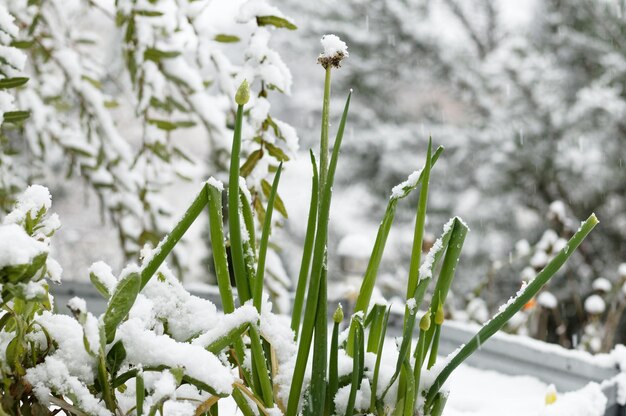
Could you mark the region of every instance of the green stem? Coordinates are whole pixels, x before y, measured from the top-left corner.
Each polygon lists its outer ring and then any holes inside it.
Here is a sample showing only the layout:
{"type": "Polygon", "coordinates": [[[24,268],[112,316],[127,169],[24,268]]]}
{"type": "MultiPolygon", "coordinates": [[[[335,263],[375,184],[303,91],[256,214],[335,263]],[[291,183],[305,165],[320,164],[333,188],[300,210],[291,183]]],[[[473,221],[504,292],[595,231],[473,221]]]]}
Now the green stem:
{"type": "Polygon", "coordinates": [[[480,347],[484,342],[498,331],[529,301],[533,298],[550,279],[563,265],[591,231],[599,222],[593,213],[581,226],[564,247],[549,263],[507,307],[490,321],[462,348],[453,356],[436,378],[427,394],[425,408],[427,409],[432,405],[436,395],[451,373],[466,359],[480,347]]]}
{"type": "Polygon", "coordinates": [[[324,90],[322,114],[321,139],[320,144],[320,189],[323,189],[326,183],[328,167],[329,147],[328,140],[329,132],[329,113],[330,101],[331,79],[331,68],[329,65],[325,70],[325,77],[324,90]]]}
{"type": "Polygon", "coordinates": [[[230,280],[223,228],[222,203],[222,194],[221,190],[211,185],[207,185],[209,220],[209,227],[212,250],[217,282],[221,299],[223,311],[228,314],[233,312],[235,308],[233,295],[230,280]]]}
{"type": "Polygon", "coordinates": [[[136,377],[136,416],[142,416],[143,412],[143,407],[145,396],[144,381],[143,376],[140,372],[136,377]]]}
{"type": "Polygon", "coordinates": [[[421,181],[421,186],[419,200],[417,207],[416,219],[411,257],[407,291],[406,295],[407,299],[415,294],[416,288],[419,281],[419,271],[421,256],[426,215],[429,184],[430,175],[432,163],[431,159],[432,147],[432,139],[429,139],[426,162],[424,169],[424,174],[421,181]]]}
{"type": "Polygon", "coordinates": [[[230,165],[228,195],[228,217],[230,237],[231,254],[233,266],[233,270],[240,304],[244,303],[251,298],[251,295],[245,262],[241,232],[240,204],[239,191],[239,170],[241,139],[241,135],[243,112],[243,105],[238,105],[236,114],[230,165]]]}
{"type": "MultiPolygon", "coordinates": [[[[311,275],[305,309],[305,316],[314,317],[317,311],[322,272],[322,268],[325,267],[324,260],[326,253],[326,246],[330,207],[332,195],[332,187],[342,140],[349,108],[351,94],[349,93],[337,134],[328,172],[328,178],[321,196],[316,236],[315,241],[311,275]]],[[[295,416],[297,412],[311,344],[313,338],[314,324],[314,319],[307,320],[305,319],[302,326],[294,371],[289,396],[286,414],[290,416],[295,416]]]]}
{"type": "Polygon", "coordinates": [[[144,287],[156,272],[167,256],[199,215],[207,204],[206,185],[205,184],[181,219],[174,228],[159,244],[155,249],[155,251],[150,261],[141,269],[141,288],[144,287]]]}
{"type": "Polygon", "coordinates": [[[258,262],[255,280],[253,303],[258,312],[261,313],[262,296],[264,284],[264,277],[266,257],[271,227],[272,216],[274,207],[274,203],[281,174],[282,168],[282,162],[281,162],[276,172],[267,205],[266,212],[264,219],[262,235],[260,244],[258,262]]]}
{"type": "Polygon", "coordinates": [[[378,349],[376,355],[376,359],[371,387],[370,413],[374,414],[377,410],[377,390],[380,368],[383,352],[386,333],[390,311],[390,306],[386,311],[384,317],[382,328],[378,345],[378,349]]]}
{"type": "Polygon", "coordinates": [[[355,333],[355,347],[353,357],[353,364],[351,386],[345,414],[347,416],[352,416],[353,414],[357,391],[360,389],[361,377],[363,369],[360,368],[362,360],[362,354],[364,354],[364,346],[362,324],[356,319],[352,319],[356,324],[357,330],[355,333]]]}
{"type": "Polygon", "coordinates": [[[304,300],[304,296],[308,280],[309,271],[313,249],[315,234],[315,228],[317,220],[319,188],[319,182],[316,163],[314,155],[310,150],[311,163],[313,168],[312,187],[308,221],[299,275],[295,295],[292,313],[291,328],[294,333],[295,339],[297,340],[300,327],[302,309],[304,300]]]}
{"type": "Polygon", "coordinates": [[[259,333],[255,326],[251,326],[249,334],[250,334],[252,357],[252,365],[256,372],[260,386],[260,391],[254,391],[258,394],[261,393],[264,405],[269,408],[273,406],[273,390],[268,371],[267,364],[263,350],[259,333]]]}
{"type": "Polygon", "coordinates": [[[256,416],[243,393],[238,389],[234,387],[232,395],[234,400],[244,416],[256,416]]]}
{"type": "Polygon", "coordinates": [[[314,337],[314,344],[312,366],[311,385],[310,394],[311,408],[314,415],[322,415],[325,409],[326,387],[327,355],[327,309],[326,305],[327,293],[327,275],[325,267],[322,271],[318,303],[315,320],[314,337]]]}
{"type": "MultiPolygon", "coordinates": [[[[433,294],[431,305],[431,321],[433,323],[426,334],[424,354],[428,351],[429,346],[435,337],[436,327],[441,325],[436,324],[435,315],[438,310],[440,305],[444,305],[453,279],[454,279],[456,269],[460,256],[462,247],[468,231],[468,227],[456,216],[453,220],[452,228],[446,250],[445,255],[433,294]]],[[[422,361],[426,358],[422,355],[422,361]]],[[[436,355],[430,359],[436,359],[436,355]]],[[[435,350],[438,348],[433,346],[435,350]]]]}
{"type": "Polygon", "coordinates": [[[331,340],[329,367],[329,378],[325,409],[326,407],[325,415],[327,416],[335,414],[335,410],[334,399],[338,389],[338,353],[339,347],[338,342],[339,326],[339,322],[334,322],[331,340]]]}

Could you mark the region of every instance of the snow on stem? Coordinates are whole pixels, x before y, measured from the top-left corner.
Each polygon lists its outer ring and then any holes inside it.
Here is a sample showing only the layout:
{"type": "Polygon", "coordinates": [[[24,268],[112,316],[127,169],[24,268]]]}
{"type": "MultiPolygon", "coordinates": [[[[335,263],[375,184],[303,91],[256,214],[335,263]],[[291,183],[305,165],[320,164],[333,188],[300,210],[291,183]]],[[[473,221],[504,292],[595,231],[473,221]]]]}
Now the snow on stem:
{"type": "MultiPolygon", "coordinates": [[[[459,217],[454,217],[452,225],[452,229],[450,233],[450,238],[441,269],[433,294],[431,305],[431,320],[434,324],[429,329],[426,334],[425,348],[423,354],[425,354],[432,341],[432,348],[428,368],[431,368],[436,358],[436,351],[438,347],[439,331],[441,324],[437,318],[437,313],[442,309],[448,294],[449,289],[453,280],[465,238],[469,229],[459,217]]],[[[423,355],[422,360],[426,357],[423,355]]]]}
{"type": "MultiPolygon", "coordinates": [[[[422,182],[424,175],[423,170],[417,181],[413,184],[411,188],[401,195],[390,199],[382,221],[379,227],[376,239],[359,293],[355,307],[355,312],[361,311],[365,312],[368,308],[375,283],[379,266],[390,229],[394,219],[397,202],[408,195],[410,191],[416,188],[422,182]]],[[[435,152],[432,158],[432,166],[436,163],[444,148],[440,146],[435,152]]]]}
{"type": "MultiPolygon", "coordinates": [[[[378,231],[374,246],[365,273],[359,292],[355,306],[355,312],[363,311],[365,313],[368,309],[371,298],[377,277],[378,271],[388,236],[394,220],[396,207],[399,200],[405,197],[420,184],[424,177],[424,171],[421,171],[420,175],[414,183],[400,194],[389,199],[387,207],[378,231]]],[[[352,353],[353,347],[354,329],[351,328],[348,339],[347,350],[348,354],[352,353]]],[[[444,149],[441,145],[435,152],[431,160],[431,166],[434,165],[444,149]]]]}
{"type": "Polygon", "coordinates": [[[599,222],[593,213],[581,226],[564,247],[526,287],[520,294],[516,297],[499,313],[493,319],[483,326],[473,338],[451,358],[436,378],[426,396],[425,409],[434,408],[435,399],[439,391],[452,372],[466,359],[472,354],[489,338],[499,330],[531,299],[538,293],[541,289],[563,265],[576,249],[599,222]]]}

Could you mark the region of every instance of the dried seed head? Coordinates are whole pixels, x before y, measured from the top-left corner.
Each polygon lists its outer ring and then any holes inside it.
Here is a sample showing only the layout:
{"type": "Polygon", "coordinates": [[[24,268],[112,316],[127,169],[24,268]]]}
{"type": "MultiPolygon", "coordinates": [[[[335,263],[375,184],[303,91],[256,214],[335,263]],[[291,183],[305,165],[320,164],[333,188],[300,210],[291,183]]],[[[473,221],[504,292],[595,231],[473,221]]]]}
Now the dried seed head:
{"type": "Polygon", "coordinates": [[[326,69],[330,67],[339,68],[342,60],[349,56],[347,49],[347,45],[336,35],[329,34],[322,37],[321,41],[324,51],[318,58],[318,62],[326,69]]]}
{"type": "Polygon", "coordinates": [[[441,325],[444,321],[444,315],[443,304],[440,303],[435,314],[435,322],[437,325],[441,325]]]}
{"type": "Polygon", "coordinates": [[[421,331],[425,331],[429,330],[431,323],[430,313],[430,309],[425,313],[420,320],[419,326],[421,331]]]}
{"type": "Polygon", "coordinates": [[[249,102],[250,97],[250,93],[248,81],[244,79],[244,80],[239,87],[237,91],[235,96],[235,100],[238,105],[244,105],[249,102]]]}
{"type": "Polygon", "coordinates": [[[339,303],[338,306],[336,310],[333,315],[333,321],[338,324],[339,323],[343,320],[344,316],[344,315],[341,303],[340,305],[339,303]]]}

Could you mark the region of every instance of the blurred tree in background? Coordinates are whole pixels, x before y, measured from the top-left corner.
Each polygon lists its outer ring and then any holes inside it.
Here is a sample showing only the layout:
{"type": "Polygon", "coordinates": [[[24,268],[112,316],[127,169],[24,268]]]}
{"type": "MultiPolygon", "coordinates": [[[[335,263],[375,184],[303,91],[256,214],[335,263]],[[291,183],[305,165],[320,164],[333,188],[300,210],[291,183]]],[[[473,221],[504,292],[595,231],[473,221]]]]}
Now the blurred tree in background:
{"type": "MultiPolygon", "coordinates": [[[[626,42],[625,1],[541,0],[524,6],[491,0],[464,2],[456,0],[386,0],[378,2],[351,0],[329,7],[286,1],[286,9],[295,15],[306,16],[300,35],[307,38],[313,33],[337,33],[350,46],[350,62],[341,81],[355,90],[355,139],[346,141],[349,182],[365,181],[373,194],[380,195],[381,207],[388,189],[417,167],[429,135],[446,147],[446,156],[435,168],[441,181],[431,200],[430,232],[454,212],[464,217],[474,229],[462,277],[456,282],[459,293],[470,293],[467,303],[480,293],[492,309],[501,303],[503,294],[519,286],[531,271],[543,267],[562,241],[578,229],[578,220],[595,211],[602,222],[598,232],[581,247],[581,251],[549,289],[557,296],[559,317],[571,326],[566,329],[551,317],[552,333],[567,331],[566,344],[590,318],[583,305],[585,298],[596,291],[591,284],[603,275],[612,283],[611,295],[606,293],[607,311],[624,302],[623,279],[618,273],[618,264],[626,260],[626,42]],[[549,227],[549,238],[541,235],[549,227]]],[[[545,325],[529,324],[524,331],[546,338],[545,325]]],[[[407,221],[398,227],[411,234],[413,226],[407,221]]],[[[397,253],[388,253],[396,266],[397,253]]]]}
{"type": "MultiPolygon", "coordinates": [[[[252,192],[254,207],[262,207],[260,199],[265,199],[265,178],[297,149],[297,137],[293,128],[269,115],[271,91],[290,93],[291,74],[277,52],[268,46],[274,28],[296,28],[277,8],[264,1],[157,0],[148,2],[128,0],[9,0],[0,6],[0,33],[3,44],[0,57],[0,75],[9,80],[25,80],[14,89],[16,104],[24,113],[14,113],[2,126],[0,149],[0,207],[5,210],[13,204],[16,194],[33,181],[62,188],[69,177],[79,177],[99,199],[103,215],[114,224],[126,258],[136,258],[144,244],[154,247],[170,227],[170,202],[163,195],[163,189],[185,180],[204,181],[208,172],[219,177],[224,174],[229,156],[235,108],[231,98],[240,82],[247,78],[256,94],[244,121],[244,156],[253,155],[245,170],[246,185],[252,192]],[[191,150],[181,145],[181,140],[194,135],[197,142],[191,150]],[[208,164],[200,150],[204,147],[211,151],[208,164]],[[20,124],[29,115],[29,122],[20,124]]],[[[173,261],[177,267],[189,266],[185,251],[179,248],[173,261]]]]}

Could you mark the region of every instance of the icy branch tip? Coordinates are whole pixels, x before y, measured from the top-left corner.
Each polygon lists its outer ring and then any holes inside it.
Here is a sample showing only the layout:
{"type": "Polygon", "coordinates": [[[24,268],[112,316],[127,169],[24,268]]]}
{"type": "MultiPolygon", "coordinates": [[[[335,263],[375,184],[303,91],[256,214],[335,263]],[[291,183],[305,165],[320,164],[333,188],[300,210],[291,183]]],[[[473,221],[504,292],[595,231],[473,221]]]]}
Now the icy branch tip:
{"type": "Polygon", "coordinates": [[[244,79],[237,91],[235,96],[235,100],[238,105],[244,105],[249,102],[250,94],[249,85],[246,79],[244,79]]]}
{"type": "Polygon", "coordinates": [[[324,49],[323,53],[319,55],[318,62],[326,69],[332,67],[339,68],[342,60],[349,56],[346,43],[341,40],[338,36],[331,34],[322,36],[321,43],[324,49]]]}

